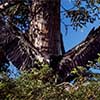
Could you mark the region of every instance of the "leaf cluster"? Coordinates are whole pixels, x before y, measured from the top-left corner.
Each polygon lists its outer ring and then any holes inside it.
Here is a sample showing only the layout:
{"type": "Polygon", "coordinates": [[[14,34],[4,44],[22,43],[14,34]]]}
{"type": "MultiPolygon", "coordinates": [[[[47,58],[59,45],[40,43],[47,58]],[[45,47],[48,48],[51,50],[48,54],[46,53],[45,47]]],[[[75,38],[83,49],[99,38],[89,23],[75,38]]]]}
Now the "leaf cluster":
{"type": "MultiPolygon", "coordinates": [[[[82,76],[80,76],[77,80],[74,85],[70,83],[66,82],[60,83],[62,84],[57,84],[57,75],[55,75],[54,71],[50,68],[48,67],[50,66],[46,65],[47,64],[41,66],[41,69],[38,69],[34,68],[29,72],[25,71],[20,73],[22,74],[18,77],[19,78],[13,79],[9,78],[6,73],[4,73],[0,74],[0,99],[3,100],[89,100],[91,99],[98,100],[99,97],[100,99],[100,84],[98,80],[98,82],[92,81],[87,80],[87,78],[82,76]]],[[[78,67],[81,71],[84,70],[79,67],[78,67]]],[[[72,74],[75,70],[73,68],[72,74]]],[[[100,77],[99,75],[98,77],[100,77]]]]}
{"type": "Polygon", "coordinates": [[[68,26],[74,27],[72,28],[76,30],[79,28],[82,28],[88,24],[86,23],[94,23],[95,21],[100,19],[100,6],[99,8],[100,4],[99,0],[72,0],[71,2],[73,6],[72,8],[68,9],[64,8],[62,4],[62,7],[64,11],[63,13],[66,18],[70,19],[71,24],[69,25],[66,24],[66,28],[68,26]]]}

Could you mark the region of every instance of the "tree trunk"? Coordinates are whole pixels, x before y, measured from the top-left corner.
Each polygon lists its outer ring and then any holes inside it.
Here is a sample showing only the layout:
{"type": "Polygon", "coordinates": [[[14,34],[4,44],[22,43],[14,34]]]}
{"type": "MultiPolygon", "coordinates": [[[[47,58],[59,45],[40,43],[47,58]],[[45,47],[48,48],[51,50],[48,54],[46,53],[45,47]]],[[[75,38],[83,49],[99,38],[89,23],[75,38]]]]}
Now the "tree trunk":
{"type": "MultiPolygon", "coordinates": [[[[62,54],[61,47],[61,39],[60,35],[61,37],[60,28],[60,0],[32,0],[31,18],[32,22],[31,20],[29,34],[29,39],[35,47],[41,54],[44,59],[47,60],[49,59],[51,55],[60,55],[62,54]]],[[[41,59],[41,57],[39,55],[35,56],[39,59],[41,59]]]]}

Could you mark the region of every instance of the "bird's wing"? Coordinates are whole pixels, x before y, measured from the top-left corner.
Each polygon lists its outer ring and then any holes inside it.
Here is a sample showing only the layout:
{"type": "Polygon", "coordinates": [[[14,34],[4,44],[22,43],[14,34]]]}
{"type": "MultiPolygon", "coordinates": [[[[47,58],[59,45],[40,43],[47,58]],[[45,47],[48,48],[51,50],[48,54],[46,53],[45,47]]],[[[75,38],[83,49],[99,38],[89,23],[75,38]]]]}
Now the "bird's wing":
{"type": "Polygon", "coordinates": [[[100,26],[99,29],[98,27],[95,31],[94,28],[92,29],[86,39],[82,42],[67,52],[64,55],[62,59],[59,64],[59,68],[63,71],[64,69],[65,73],[66,73],[71,71],[72,69],[73,68],[77,66],[85,66],[88,62],[89,61],[93,61],[96,57],[97,59],[97,53],[99,53],[100,51],[100,26]]]}
{"type": "Polygon", "coordinates": [[[39,55],[39,53],[36,49],[31,43],[32,42],[28,41],[27,36],[26,37],[27,33],[24,34],[19,31],[18,30],[16,26],[15,28],[13,24],[9,24],[8,22],[6,23],[1,17],[0,20],[0,47],[2,47],[6,53],[8,59],[18,68],[22,70],[23,69],[27,68],[32,67],[33,63],[33,62],[35,59],[35,55],[39,55]]]}

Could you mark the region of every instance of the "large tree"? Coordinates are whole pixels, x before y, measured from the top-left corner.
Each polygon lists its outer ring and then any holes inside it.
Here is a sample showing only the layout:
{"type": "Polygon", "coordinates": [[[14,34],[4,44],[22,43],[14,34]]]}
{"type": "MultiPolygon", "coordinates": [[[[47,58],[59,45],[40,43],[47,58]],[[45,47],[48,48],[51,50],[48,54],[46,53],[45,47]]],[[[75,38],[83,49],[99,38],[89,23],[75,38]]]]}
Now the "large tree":
{"type": "MultiPolygon", "coordinates": [[[[89,61],[87,60],[92,60],[96,58],[96,54],[100,51],[99,42],[100,35],[99,34],[99,28],[96,30],[92,30],[86,40],[81,43],[77,46],[71,50],[64,54],[63,55],[64,52],[62,40],[60,30],[60,0],[27,0],[23,1],[19,0],[4,0],[6,1],[1,1],[0,10],[0,27],[1,25],[0,34],[0,44],[1,48],[5,51],[7,57],[15,66],[21,70],[27,69],[28,70],[35,66],[37,67],[36,63],[35,65],[36,59],[45,63],[49,63],[52,68],[57,71],[62,78],[68,75],[71,70],[78,65],[83,66],[89,61]]],[[[81,3],[80,0],[77,0],[76,5],[77,3],[76,7],[79,9],[71,10],[67,10],[64,8],[65,11],[67,16],[71,18],[72,23],[71,25],[76,28],[79,26],[86,24],[86,22],[91,21],[93,18],[89,15],[88,10],[84,9],[80,7],[81,3]]],[[[92,1],[88,2],[87,3],[90,8],[91,8],[92,5],[92,1]],[[88,4],[90,3],[91,5],[88,4]]]]}
{"type": "MultiPolygon", "coordinates": [[[[33,0],[30,2],[26,2],[28,1],[22,2],[21,1],[5,2],[5,3],[1,5],[1,11],[6,10],[3,12],[7,12],[7,19],[4,19],[5,20],[7,20],[9,25],[5,25],[1,23],[1,26],[2,26],[1,31],[1,37],[2,39],[1,44],[4,47],[8,57],[16,66],[19,66],[19,68],[23,68],[27,66],[34,66],[34,60],[37,59],[40,61],[50,62],[49,61],[50,57],[53,55],[57,56],[62,54],[61,43],[60,23],[60,0],[54,0],[56,1],[48,0],[33,0]],[[21,28],[21,26],[16,27],[16,24],[19,25],[23,23],[29,25],[28,31],[24,33],[22,32],[17,32],[19,31],[15,28],[21,28]],[[18,16],[20,16],[24,17],[23,19],[22,17],[22,23],[18,22],[19,20],[16,21],[14,18],[18,16]],[[9,8],[5,7],[8,9],[7,10],[2,8],[6,5],[6,6],[11,7],[9,8]],[[26,21],[30,21],[26,23],[24,21],[25,16],[27,16],[26,21]],[[13,10],[9,11],[12,7],[13,10]],[[19,11],[18,9],[22,10],[24,11],[19,11]],[[19,13],[24,13],[24,15],[23,15],[19,13]],[[4,37],[4,33],[5,35],[5,40],[4,37]],[[4,26],[6,29],[3,28],[4,26]],[[9,14],[11,12],[10,16],[9,14]],[[13,32],[11,31],[12,29],[13,31],[13,32]],[[31,2],[31,6],[30,4],[31,2]],[[18,55],[17,53],[18,51],[18,55]],[[22,6],[24,7],[21,7],[22,6]],[[9,18],[8,17],[9,15],[9,18]],[[3,32],[4,31],[6,32],[3,32]]],[[[1,22],[3,21],[4,16],[1,18],[1,22]]],[[[22,31],[24,30],[22,29],[21,29],[22,31]]],[[[5,16],[6,18],[6,13],[5,16]]]]}

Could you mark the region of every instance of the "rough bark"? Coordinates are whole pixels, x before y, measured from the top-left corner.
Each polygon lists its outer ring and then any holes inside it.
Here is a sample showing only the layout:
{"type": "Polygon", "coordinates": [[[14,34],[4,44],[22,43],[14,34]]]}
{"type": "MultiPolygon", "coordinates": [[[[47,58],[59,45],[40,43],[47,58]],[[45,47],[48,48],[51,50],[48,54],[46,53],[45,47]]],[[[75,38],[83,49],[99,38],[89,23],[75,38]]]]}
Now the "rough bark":
{"type": "MultiPolygon", "coordinates": [[[[45,59],[49,59],[50,57],[50,55],[60,55],[62,53],[61,48],[61,40],[60,35],[61,37],[60,28],[60,0],[32,0],[32,13],[31,11],[32,20],[30,26],[29,39],[32,43],[37,49],[40,53],[41,52],[43,58],[45,59]]],[[[36,56],[40,59],[42,58],[38,55],[36,56]]]]}

